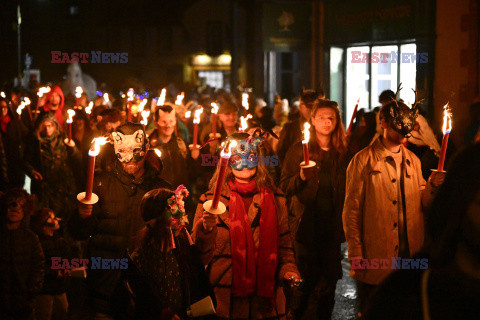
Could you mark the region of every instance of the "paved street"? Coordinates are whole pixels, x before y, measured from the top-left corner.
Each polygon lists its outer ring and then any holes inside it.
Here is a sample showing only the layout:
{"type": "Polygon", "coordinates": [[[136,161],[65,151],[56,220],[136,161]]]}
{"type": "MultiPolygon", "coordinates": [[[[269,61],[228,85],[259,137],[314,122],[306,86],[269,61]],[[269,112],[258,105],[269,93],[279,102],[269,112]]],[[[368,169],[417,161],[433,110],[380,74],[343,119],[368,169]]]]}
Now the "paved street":
{"type": "Polygon", "coordinates": [[[342,243],[342,252],[344,259],[342,260],[343,278],[338,281],[336,291],[335,304],[333,313],[332,320],[349,320],[356,319],[358,312],[356,306],[357,293],[355,281],[349,276],[350,266],[347,260],[347,247],[346,243],[342,243]]]}

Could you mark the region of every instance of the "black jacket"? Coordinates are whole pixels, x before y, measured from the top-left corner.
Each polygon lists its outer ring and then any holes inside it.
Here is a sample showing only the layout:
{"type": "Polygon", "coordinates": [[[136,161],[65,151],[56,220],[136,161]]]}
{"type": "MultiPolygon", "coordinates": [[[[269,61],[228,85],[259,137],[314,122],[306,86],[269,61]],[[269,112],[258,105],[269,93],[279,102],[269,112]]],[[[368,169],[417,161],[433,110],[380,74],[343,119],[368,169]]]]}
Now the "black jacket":
{"type": "MultiPolygon", "coordinates": [[[[141,178],[136,179],[124,172],[117,161],[110,171],[95,175],[93,192],[99,196],[99,202],[94,206],[92,214],[89,218],[83,219],[76,212],[69,221],[69,230],[73,237],[80,240],[88,239],[86,258],[97,257],[112,259],[126,258],[126,250],[132,238],[145,224],[139,212],[139,207],[142,197],[149,191],[156,188],[170,188],[169,184],[159,177],[159,172],[145,163],[145,173],[141,178]]],[[[99,312],[110,312],[109,301],[120,276],[120,270],[96,270],[88,269],[87,274],[87,281],[91,286],[90,292],[94,299],[94,308],[99,312]]]]}
{"type": "Polygon", "coordinates": [[[300,164],[303,160],[303,148],[300,141],[289,149],[282,167],[282,174],[280,186],[288,197],[297,197],[303,208],[302,212],[293,212],[296,219],[300,219],[296,240],[311,250],[309,265],[317,265],[320,269],[312,273],[320,273],[334,277],[341,277],[341,264],[340,245],[344,238],[342,224],[342,214],[345,195],[346,167],[345,160],[340,158],[334,151],[322,152],[324,160],[312,158],[316,163],[313,177],[305,182],[300,177],[300,164]]]}
{"type": "Polygon", "coordinates": [[[302,136],[303,124],[305,120],[299,118],[293,121],[285,123],[282,130],[280,134],[277,150],[277,153],[281,164],[283,164],[288,151],[291,146],[298,142],[302,140],[302,136]]]}
{"type": "Polygon", "coordinates": [[[19,318],[29,315],[33,309],[35,296],[39,293],[42,287],[44,276],[44,257],[40,243],[36,234],[25,227],[20,227],[19,229],[13,230],[0,229],[0,314],[8,319],[8,315],[14,315],[19,318]]]}

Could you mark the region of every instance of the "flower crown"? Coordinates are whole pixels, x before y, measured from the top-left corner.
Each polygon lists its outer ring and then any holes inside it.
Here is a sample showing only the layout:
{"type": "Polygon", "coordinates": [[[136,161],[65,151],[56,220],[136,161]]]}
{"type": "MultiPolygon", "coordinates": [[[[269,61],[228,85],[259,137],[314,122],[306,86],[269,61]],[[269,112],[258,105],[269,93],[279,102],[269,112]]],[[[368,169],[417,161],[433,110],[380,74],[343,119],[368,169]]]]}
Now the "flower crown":
{"type": "Polygon", "coordinates": [[[182,220],[182,217],[186,215],[185,210],[183,197],[188,197],[189,193],[189,192],[185,186],[181,185],[180,184],[175,191],[175,195],[171,196],[167,201],[168,207],[166,212],[168,220],[169,219],[177,219],[182,220]]]}

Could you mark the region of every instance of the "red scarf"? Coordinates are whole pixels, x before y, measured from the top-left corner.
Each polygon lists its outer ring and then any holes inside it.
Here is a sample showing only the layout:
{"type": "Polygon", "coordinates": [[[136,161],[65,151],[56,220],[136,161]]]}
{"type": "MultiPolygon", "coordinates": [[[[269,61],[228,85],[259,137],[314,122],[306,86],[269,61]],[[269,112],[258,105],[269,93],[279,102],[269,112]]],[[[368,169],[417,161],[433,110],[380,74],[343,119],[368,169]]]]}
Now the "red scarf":
{"type": "Polygon", "coordinates": [[[236,181],[229,181],[230,192],[231,191],[229,204],[230,224],[230,231],[233,271],[233,284],[232,291],[235,296],[245,296],[256,291],[256,295],[273,299],[275,292],[275,280],[278,258],[278,236],[277,232],[278,226],[276,211],[275,199],[272,191],[264,188],[260,188],[261,198],[261,212],[259,230],[259,246],[258,250],[255,249],[252,232],[248,218],[248,208],[245,208],[242,196],[247,196],[257,193],[257,185],[254,179],[248,183],[240,183],[236,181]]]}
{"type": "Polygon", "coordinates": [[[0,118],[0,125],[2,132],[6,133],[7,127],[8,124],[11,120],[10,116],[8,114],[5,116],[0,118]]]}

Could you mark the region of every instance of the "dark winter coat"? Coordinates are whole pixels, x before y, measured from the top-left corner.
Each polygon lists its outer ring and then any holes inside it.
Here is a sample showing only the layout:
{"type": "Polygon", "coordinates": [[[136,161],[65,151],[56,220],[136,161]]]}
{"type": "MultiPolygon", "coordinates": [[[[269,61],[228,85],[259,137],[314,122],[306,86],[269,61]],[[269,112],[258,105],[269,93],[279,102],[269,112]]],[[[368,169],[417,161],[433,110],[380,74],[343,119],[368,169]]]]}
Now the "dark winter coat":
{"type": "Polygon", "coordinates": [[[152,239],[143,247],[131,254],[128,268],[125,272],[129,285],[135,295],[135,319],[159,319],[162,313],[168,308],[181,317],[187,319],[186,312],[189,306],[209,295],[215,299],[210,283],[201,260],[199,249],[194,245],[190,245],[183,232],[175,238],[176,248],[163,254],[161,245],[152,239]]]}
{"type": "Polygon", "coordinates": [[[346,165],[344,160],[340,159],[334,151],[322,152],[322,159],[310,159],[316,162],[313,177],[305,182],[300,177],[300,164],[303,160],[303,148],[300,141],[289,149],[282,167],[281,187],[288,197],[296,197],[303,206],[300,212],[293,212],[295,222],[299,223],[295,239],[312,252],[309,256],[311,260],[307,264],[314,269],[313,274],[337,278],[341,278],[341,264],[340,245],[343,240],[342,221],[342,215],[345,192],[345,183],[346,165]]]}
{"type": "Polygon", "coordinates": [[[24,143],[24,138],[27,134],[27,129],[21,121],[9,110],[10,121],[7,125],[6,132],[0,131],[0,136],[2,140],[3,149],[0,149],[6,161],[2,166],[6,165],[6,167],[1,170],[7,172],[7,181],[2,182],[2,189],[15,188],[22,188],[25,180],[25,169],[23,165],[24,143]]]}
{"type": "Polygon", "coordinates": [[[64,238],[56,234],[50,236],[43,234],[38,234],[45,258],[45,277],[43,287],[40,294],[46,294],[55,295],[65,293],[67,288],[67,277],[58,277],[58,269],[52,269],[52,257],[59,257],[63,259],[68,259],[72,258],[70,254],[69,245],[64,238]]]}
{"type": "Polygon", "coordinates": [[[79,153],[77,149],[69,147],[64,143],[64,138],[59,125],[55,118],[49,114],[45,114],[44,118],[40,119],[34,135],[29,137],[28,141],[26,142],[25,163],[27,173],[32,179],[32,193],[36,195],[40,202],[41,206],[51,208],[57,215],[63,219],[68,219],[74,210],[75,206],[74,202],[76,190],[72,166],[73,158],[78,157],[79,153]],[[57,129],[55,133],[50,137],[43,137],[40,131],[40,124],[47,120],[53,121],[57,129]],[[40,181],[33,178],[33,170],[38,171],[44,179],[40,181]]]}
{"type": "Polygon", "coordinates": [[[302,135],[303,125],[305,120],[299,118],[291,122],[285,123],[281,132],[280,133],[277,149],[277,154],[281,163],[282,165],[285,158],[290,147],[297,142],[302,140],[302,135]]]}
{"type": "MultiPolygon", "coordinates": [[[[126,250],[132,238],[145,224],[139,212],[139,207],[142,197],[149,191],[156,188],[170,188],[169,184],[159,177],[158,171],[146,164],[144,176],[136,179],[124,172],[117,161],[116,165],[112,166],[112,170],[95,176],[93,191],[99,198],[99,202],[94,206],[92,214],[89,218],[83,219],[76,213],[70,218],[69,229],[73,237],[80,240],[89,239],[87,249],[86,258],[97,257],[111,259],[117,259],[126,258],[126,250]]],[[[88,269],[87,279],[91,287],[90,292],[93,296],[95,309],[99,312],[109,312],[108,301],[113,292],[121,274],[120,270],[96,270],[88,269]]]]}
{"type": "Polygon", "coordinates": [[[34,303],[34,298],[38,294],[42,287],[44,276],[44,257],[40,243],[36,234],[25,227],[20,227],[19,229],[13,230],[0,229],[0,315],[8,319],[8,315],[13,313],[16,317],[20,318],[28,316],[33,311],[34,303]]]}

